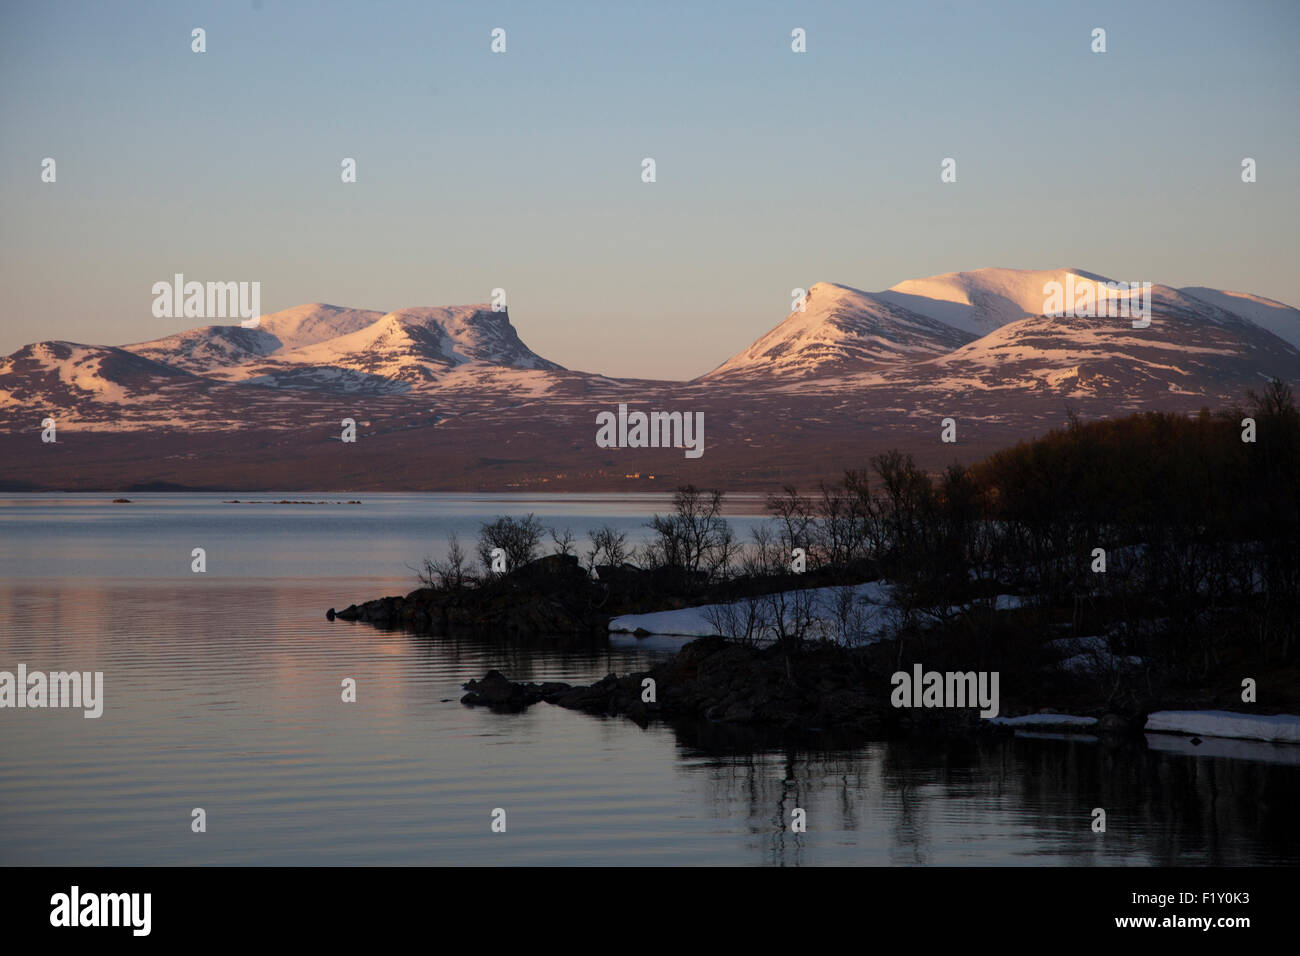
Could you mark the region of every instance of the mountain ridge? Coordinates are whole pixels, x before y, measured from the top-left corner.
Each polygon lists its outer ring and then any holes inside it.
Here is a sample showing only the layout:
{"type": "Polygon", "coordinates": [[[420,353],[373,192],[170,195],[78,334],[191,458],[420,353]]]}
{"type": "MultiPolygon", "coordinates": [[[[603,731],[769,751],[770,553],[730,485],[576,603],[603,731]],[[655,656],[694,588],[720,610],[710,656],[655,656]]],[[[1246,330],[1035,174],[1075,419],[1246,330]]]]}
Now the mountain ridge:
{"type": "Polygon", "coordinates": [[[1212,405],[1274,376],[1290,381],[1300,380],[1300,311],[1265,297],[1200,287],[1150,286],[1150,327],[1134,328],[1130,316],[1046,315],[1046,283],[1101,284],[1106,277],[1079,269],[1030,270],[990,268],[906,280],[878,294],[831,282],[812,283],[800,308],[707,373],[687,382],[621,379],[568,369],[531,351],[519,336],[507,312],[484,304],[406,308],[385,312],[311,302],[262,316],[256,328],[212,324],[121,347],[59,342],[33,343],[0,360],[0,428],[19,429],[50,415],[71,426],[97,429],[294,427],[301,404],[390,403],[396,415],[405,401],[427,410],[430,402],[480,409],[515,407],[520,401],[575,405],[604,398],[635,402],[639,393],[661,391],[690,396],[768,391],[784,397],[804,392],[889,394],[894,405],[922,407],[934,399],[964,391],[995,397],[1005,415],[1018,396],[1093,400],[1126,409],[1197,398],[1212,405]]]}

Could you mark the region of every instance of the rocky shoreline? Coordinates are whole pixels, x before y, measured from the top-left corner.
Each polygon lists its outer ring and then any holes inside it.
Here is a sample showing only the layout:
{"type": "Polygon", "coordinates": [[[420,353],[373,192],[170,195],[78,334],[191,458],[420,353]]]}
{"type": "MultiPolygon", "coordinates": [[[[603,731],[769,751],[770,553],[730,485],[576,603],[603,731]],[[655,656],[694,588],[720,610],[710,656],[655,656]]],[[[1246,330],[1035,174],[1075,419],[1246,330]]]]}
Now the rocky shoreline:
{"type": "MultiPolygon", "coordinates": [[[[673,722],[702,720],[729,725],[798,733],[833,732],[863,737],[889,737],[912,733],[965,734],[993,730],[1011,733],[1013,729],[982,721],[976,708],[897,709],[889,704],[894,652],[887,646],[852,649],[823,644],[804,648],[793,671],[781,647],[754,648],[737,645],[717,636],[690,641],[672,658],[647,670],[620,676],[612,673],[589,686],[554,682],[514,682],[496,670],[465,684],[461,703],[510,713],[543,703],[602,716],[623,716],[645,727],[653,718],[673,722]]],[[[1102,713],[1091,731],[1115,738],[1140,734],[1146,715],[1102,713]]]]}
{"type": "MultiPolygon", "coordinates": [[[[573,555],[552,554],[530,562],[506,574],[488,577],[475,586],[456,589],[420,588],[404,596],[389,596],[326,612],[328,620],[360,621],[382,627],[400,627],[423,633],[442,633],[455,628],[474,629],[499,637],[572,636],[603,638],[608,634],[610,620],[615,616],[678,609],[711,600],[730,598],[747,586],[752,590],[775,589],[790,585],[789,578],[776,578],[731,583],[727,588],[707,590],[701,580],[675,568],[641,569],[630,564],[597,566],[594,578],[573,555]]],[[[821,580],[817,574],[802,575],[801,586],[811,586],[821,580]]]]}
{"type": "Polygon", "coordinates": [[[423,587],[403,596],[391,596],[351,605],[341,611],[329,610],[326,618],[365,622],[382,627],[401,627],[420,632],[443,632],[455,628],[478,628],[509,637],[543,634],[603,636],[607,632],[609,616],[603,609],[609,591],[590,578],[573,556],[553,555],[536,560],[508,574],[489,578],[476,587],[450,590],[423,587]]]}

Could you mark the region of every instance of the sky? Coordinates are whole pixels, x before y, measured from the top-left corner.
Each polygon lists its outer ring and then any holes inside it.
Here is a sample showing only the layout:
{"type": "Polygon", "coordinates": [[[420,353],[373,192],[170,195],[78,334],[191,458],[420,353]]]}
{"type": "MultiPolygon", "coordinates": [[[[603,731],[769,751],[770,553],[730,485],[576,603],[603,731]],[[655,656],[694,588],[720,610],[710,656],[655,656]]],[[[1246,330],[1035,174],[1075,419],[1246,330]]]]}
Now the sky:
{"type": "Polygon", "coordinates": [[[791,310],[792,289],[827,280],[874,292],[909,278],[987,267],[1084,269],[1117,279],[1248,291],[1300,306],[1300,56],[1300,2],[939,3],[595,2],[10,2],[0,3],[0,355],[41,339],[115,345],[157,338],[202,322],[153,316],[152,285],[182,272],[189,281],[259,281],[264,313],[312,301],[377,310],[486,302],[502,287],[514,325],[532,350],[567,367],[626,377],[687,379],[708,371],[779,323],[791,310]],[[1257,160],[1257,182],[1241,182],[1242,158],[1257,160]],[[956,159],[956,183],[940,182],[941,161],[956,159]],[[356,159],[357,182],[341,182],[341,162],[356,159]],[[792,29],[806,30],[806,53],[791,51],[792,29]],[[493,28],[505,29],[506,53],[491,52],[493,28]],[[206,53],[191,51],[193,28],[206,30],[206,53]],[[1095,27],[1106,29],[1106,53],[1091,52],[1095,27]],[[41,182],[44,158],[56,159],[56,182],[41,182]],[[655,159],[656,182],[641,181],[645,157],[655,159]]]}

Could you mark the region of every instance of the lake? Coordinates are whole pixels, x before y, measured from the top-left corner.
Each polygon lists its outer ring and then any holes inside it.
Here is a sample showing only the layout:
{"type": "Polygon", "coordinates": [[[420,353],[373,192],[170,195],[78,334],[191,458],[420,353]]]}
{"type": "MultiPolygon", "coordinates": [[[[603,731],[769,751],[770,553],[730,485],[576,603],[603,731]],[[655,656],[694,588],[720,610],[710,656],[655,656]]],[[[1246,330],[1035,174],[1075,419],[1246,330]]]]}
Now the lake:
{"type": "MultiPolygon", "coordinates": [[[[455,532],[470,546],[482,520],[530,512],[579,534],[606,522],[637,536],[652,512],[668,513],[665,498],[639,495],[130,494],[131,504],[111,504],[112,494],[0,496],[0,669],[103,671],[104,716],[87,720],[75,709],[0,709],[0,865],[326,864],[1051,865],[1294,864],[1300,860],[1300,831],[1293,819],[1300,763],[1285,747],[1242,748],[1243,757],[1103,746],[1088,739],[983,737],[975,740],[875,742],[844,746],[833,740],[758,740],[717,725],[647,728],[539,704],[518,715],[461,706],[462,683],[495,667],[514,680],[588,681],[642,667],[671,650],[672,641],[617,640],[569,647],[504,645],[486,640],[419,636],[325,619],[325,610],[413,588],[412,567],[455,532]],[[363,504],[279,505],[278,499],[360,500],[363,504]],[[1107,809],[1107,833],[1090,831],[1092,808],[1107,809]],[[190,832],[193,808],[206,811],[206,833],[190,832]],[[806,810],[807,832],[789,830],[794,808],[806,810]],[[194,548],[205,549],[206,572],[190,571],[194,548]],[[356,703],[341,700],[343,679],[356,680],[356,703]],[[497,808],[506,812],[506,832],[490,829],[497,808]]],[[[762,510],[758,499],[734,499],[731,520],[743,534],[762,510]]]]}

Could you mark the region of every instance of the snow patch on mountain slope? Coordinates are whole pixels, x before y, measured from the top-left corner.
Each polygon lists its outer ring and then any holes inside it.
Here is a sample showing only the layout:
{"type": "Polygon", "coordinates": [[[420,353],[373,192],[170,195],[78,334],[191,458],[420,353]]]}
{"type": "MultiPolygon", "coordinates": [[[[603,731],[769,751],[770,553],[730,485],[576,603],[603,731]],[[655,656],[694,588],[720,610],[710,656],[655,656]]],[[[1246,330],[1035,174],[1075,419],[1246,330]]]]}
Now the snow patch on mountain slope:
{"type": "Polygon", "coordinates": [[[794,310],[785,320],[749,347],[703,377],[708,380],[740,375],[756,370],[768,375],[791,377],[825,374],[829,371],[892,363],[907,359],[942,355],[970,340],[970,335],[927,316],[917,314],[854,288],[820,281],[809,288],[802,311],[794,310]]]}
{"type": "Polygon", "coordinates": [[[1247,293],[1226,291],[1202,287],[1187,287],[1179,290],[1183,294],[1244,318],[1284,340],[1296,348],[1300,348],[1300,311],[1277,301],[1247,293]]]}
{"type": "Polygon", "coordinates": [[[262,329],[246,329],[239,326],[214,325],[188,330],[151,341],[122,346],[126,350],[161,363],[199,373],[256,360],[273,353],[283,347],[280,339],[262,329]]]}
{"type": "Polygon", "coordinates": [[[284,351],[300,348],[356,332],[381,319],[385,313],[373,310],[352,309],[323,303],[308,303],[260,317],[258,329],[278,338],[284,351]]]}
{"type": "Polygon", "coordinates": [[[75,388],[93,395],[96,401],[121,404],[135,400],[122,385],[105,378],[101,371],[105,355],[91,348],[80,346],[74,346],[70,357],[56,366],[63,381],[75,388]]]}
{"type": "Polygon", "coordinates": [[[1047,297],[1043,289],[1049,282],[1059,282],[1063,288],[1071,275],[1075,284],[1108,281],[1106,277],[1076,269],[1032,270],[986,268],[969,272],[957,272],[904,281],[879,294],[880,298],[920,314],[939,320],[976,336],[981,336],[1003,325],[1031,315],[1042,315],[1047,297]]]}

